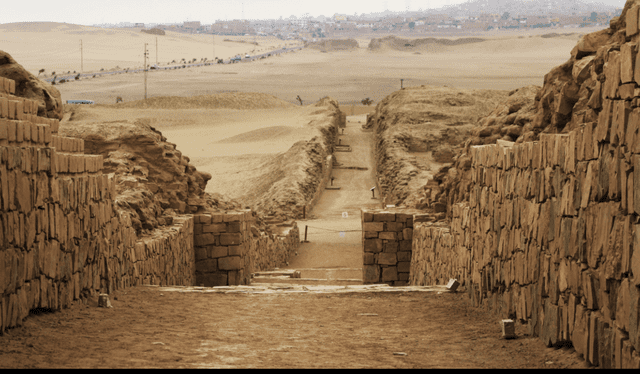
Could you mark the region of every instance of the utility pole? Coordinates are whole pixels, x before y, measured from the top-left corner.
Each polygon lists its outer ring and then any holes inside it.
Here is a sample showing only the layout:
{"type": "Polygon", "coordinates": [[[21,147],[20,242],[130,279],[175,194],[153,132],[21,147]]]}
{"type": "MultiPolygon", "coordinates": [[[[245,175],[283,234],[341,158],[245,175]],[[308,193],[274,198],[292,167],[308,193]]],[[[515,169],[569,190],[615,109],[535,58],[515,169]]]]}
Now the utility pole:
{"type": "Polygon", "coordinates": [[[80,41],[81,60],[81,73],[83,73],[83,49],[82,38],[80,41]]]}
{"type": "Polygon", "coordinates": [[[158,39],[156,36],[156,65],[158,65],[158,39]]]}
{"type": "Polygon", "coordinates": [[[145,43],[144,46],[144,64],[143,68],[144,72],[144,76],[145,96],[145,101],[147,98],[147,75],[148,71],[147,66],[147,60],[148,54],[147,47],[148,43],[145,43]]]}

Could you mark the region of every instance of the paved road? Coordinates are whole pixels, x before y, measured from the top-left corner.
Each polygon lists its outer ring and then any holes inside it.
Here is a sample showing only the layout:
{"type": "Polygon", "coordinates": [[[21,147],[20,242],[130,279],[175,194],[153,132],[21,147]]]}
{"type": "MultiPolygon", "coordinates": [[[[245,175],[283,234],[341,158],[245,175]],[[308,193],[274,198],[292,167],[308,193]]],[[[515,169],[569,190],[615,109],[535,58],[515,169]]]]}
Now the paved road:
{"type": "MultiPolygon", "coordinates": [[[[80,80],[82,78],[98,77],[106,75],[111,75],[127,73],[134,73],[143,72],[145,69],[128,69],[130,70],[108,71],[79,74],[79,73],[59,75],[55,77],[56,83],[63,79],[68,82],[73,82],[78,75],[80,80]]],[[[241,63],[244,63],[262,59],[262,57],[267,58],[276,56],[280,54],[292,52],[303,49],[305,47],[294,47],[292,48],[280,49],[273,51],[251,56],[251,58],[242,58],[241,63]]],[[[152,72],[162,70],[172,70],[186,68],[216,65],[218,64],[212,61],[210,62],[203,62],[188,64],[178,64],[167,66],[159,66],[155,69],[150,69],[149,72],[152,72]]],[[[50,83],[53,81],[54,77],[43,79],[42,80],[50,83]]],[[[224,65],[232,63],[230,59],[222,60],[224,65]]]]}

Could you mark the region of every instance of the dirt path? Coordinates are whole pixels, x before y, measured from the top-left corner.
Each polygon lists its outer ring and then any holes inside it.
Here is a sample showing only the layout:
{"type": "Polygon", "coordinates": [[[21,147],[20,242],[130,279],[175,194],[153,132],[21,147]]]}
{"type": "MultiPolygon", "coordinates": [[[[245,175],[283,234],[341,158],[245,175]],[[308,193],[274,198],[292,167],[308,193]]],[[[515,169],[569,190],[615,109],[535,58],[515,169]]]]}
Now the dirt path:
{"type": "Polygon", "coordinates": [[[362,283],[362,241],[360,208],[380,208],[380,201],[372,198],[370,188],[376,185],[373,163],[372,132],[363,132],[361,127],[366,119],[366,115],[348,117],[347,126],[339,138],[341,145],[349,145],[352,152],[335,152],[335,158],[340,167],[351,167],[368,168],[364,170],[335,168],[333,172],[334,181],[332,185],[340,190],[327,189],[309,215],[312,219],[299,221],[298,225],[304,234],[305,226],[308,226],[308,243],[302,244],[297,256],[291,259],[289,265],[285,268],[301,271],[302,278],[341,281],[345,284],[362,283]]]}
{"type": "Polygon", "coordinates": [[[272,295],[177,292],[155,287],[136,287],[112,294],[113,309],[98,308],[96,299],[91,299],[87,306],[76,304],[63,312],[31,316],[23,327],[11,330],[0,338],[0,368],[317,368],[548,368],[583,367],[584,361],[577,359],[566,349],[546,349],[539,339],[525,336],[518,330],[520,339],[502,340],[496,319],[468,306],[465,295],[457,294],[439,294],[435,292],[338,294],[278,292],[272,295]]]}

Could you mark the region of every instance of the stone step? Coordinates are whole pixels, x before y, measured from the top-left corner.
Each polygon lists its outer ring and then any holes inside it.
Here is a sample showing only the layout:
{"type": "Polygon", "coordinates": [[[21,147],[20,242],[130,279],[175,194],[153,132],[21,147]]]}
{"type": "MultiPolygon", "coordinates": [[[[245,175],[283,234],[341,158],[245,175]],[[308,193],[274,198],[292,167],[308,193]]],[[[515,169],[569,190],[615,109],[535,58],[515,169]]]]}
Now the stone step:
{"type": "Polygon", "coordinates": [[[296,279],[282,276],[284,277],[255,277],[251,279],[251,285],[262,285],[266,286],[277,285],[325,285],[338,286],[359,285],[363,285],[362,279],[322,279],[300,278],[296,279]]]}

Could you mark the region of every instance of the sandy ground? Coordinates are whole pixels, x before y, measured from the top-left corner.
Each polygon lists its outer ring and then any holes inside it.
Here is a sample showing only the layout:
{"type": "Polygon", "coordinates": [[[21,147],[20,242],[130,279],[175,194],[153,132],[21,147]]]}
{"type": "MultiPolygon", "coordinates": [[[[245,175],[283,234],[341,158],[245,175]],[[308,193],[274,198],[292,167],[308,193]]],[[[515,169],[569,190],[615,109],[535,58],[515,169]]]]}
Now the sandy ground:
{"type": "Polygon", "coordinates": [[[141,32],[141,28],[106,29],[72,24],[40,22],[36,23],[20,23],[0,24],[0,49],[10,53],[21,65],[34,74],[38,74],[39,69],[45,69],[47,75],[54,71],[58,73],[74,71],[95,72],[101,69],[110,70],[118,66],[122,68],[142,67],[143,61],[144,43],[148,44],[149,64],[158,63],[163,66],[174,60],[178,61],[183,58],[187,60],[206,58],[212,61],[214,57],[227,59],[238,54],[265,52],[277,49],[281,46],[301,45],[299,42],[280,40],[274,37],[257,37],[219,36],[179,33],[167,30],[164,36],[151,35],[141,32]],[[255,40],[259,46],[251,44],[255,40]],[[250,43],[242,43],[238,41],[245,41],[250,43]]]}
{"type": "MultiPolygon", "coordinates": [[[[350,52],[323,52],[312,50],[285,54],[254,62],[165,71],[154,71],[148,75],[148,96],[186,96],[235,91],[269,93],[294,104],[297,95],[301,96],[305,103],[314,102],[325,96],[332,96],[345,106],[369,97],[376,103],[400,87],[400,78],[407,87],[426,84],[445,85],[466,89],[513,89],[531,84],[543,85],[543,76],[552,68],[565,62],[578,39],[577,34],[552,38],[542,38],[538,35],[511,34],[491,36],[489,40],[481,43],[442,48],[431,53],[420,53],[392,51],[371,53],[366,48],[367,40],[361,40],[361,49],[350,52]]],[[[74,55],[68,48],[78,48],[78,34],[69,34],[73,30],[42,32],[13,31],[3,32],[0,48],[6,50],[36,74],[43,60],[41,55],[52,55],[51,63],[74,55]],[[50,39],[48,33],[63,33],[50,39]],[[65,55],[55,50],[65,50],[65,55]]],[[[115,103],[116,96],[122,96],[125,102],[144,98],[143,73],[134,73],[96,78],[90,78],[57,86],[64,99],[90,99],[100,103],[115,103]]],[[[124,67],[124,60],[132,64],[142,57],[142,48],[129,49],[122,45],[130,42],[141,46],[144,39],[155,44],[155,37],[134,31],[97,29],[93,31],[100,39],[101,51],[96,57],[98,64],[124,67]],[[107,32],[124,34],[102,35],[107,32]]],[[[194,52],[201,51],[208,42],[203,35],[170,34],[176,44],[165,49],[176,51],[177,58],[207,57],[194,52]],[[180,52],[192,45],[194,51],[180,52]]],[[[222,42],[229,43],[229,55],[246,51],[246,44],[222,42]]],[[[276,47],[285,42],[277,40],[260,42],[263,48],[276,47]]],[[[566,33],[572,30],[549,30],[566,33]]],[[[49,71],[54,67],[41,66],[49,71]]]]}
{"type": "Polygon", "coordinates": [[[98,308],[96,299],[89,300],[88,305],[76,304],[63,312],[32,315],[21,328],[11,330],[0,338],[0,368],[546,368],[585,367],[585,363],[567,349],[545,348],[539,339],[526,336],[524,326],[517,329],[518,339],[501,340],[499,320],[483,311],[471,308],[465,295],[433,292],[324,294],[311,292],[297,293],[278,291],[274,294],[231,294],[170,291],[155,287],[134,287],[111,295],[113,309],[98,308]]]}

